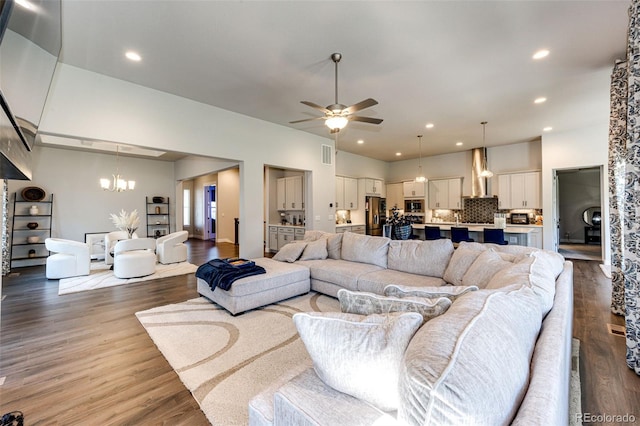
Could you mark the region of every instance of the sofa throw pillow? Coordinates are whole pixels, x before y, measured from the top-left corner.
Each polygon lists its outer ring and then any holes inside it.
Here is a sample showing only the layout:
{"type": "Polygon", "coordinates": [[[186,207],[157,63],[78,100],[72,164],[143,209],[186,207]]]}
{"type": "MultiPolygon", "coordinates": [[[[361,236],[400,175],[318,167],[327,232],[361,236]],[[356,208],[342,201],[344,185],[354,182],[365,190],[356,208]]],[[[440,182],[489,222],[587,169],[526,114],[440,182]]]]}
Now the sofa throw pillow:
{"type": "Polygon", "coordinates": [[[384,411],[397,410],[399,405],[398,380],[405,349],[417,329],[421,326],[423,319],[420,314],[413,312],[396,313],[366,316],[353,314],[329,312],[295,313],[293,320],[300,336],[312,360],[314,369],[321,380],[330,387],[363,400],[384,411]]]}
{"type": "Polygon", "coordinates": [[[454,252],[454,246],[450,239],[442,239],[430,241],[398,240],[391,241],[389,245],[388,258],[388,268],[399,271],[408,273],[441,278],[454,252]]]}
{"type": "Polygon", "coordinates": [[[443,279],[448,283],[457,286],[462,285],[462,279],[469,268],[483,251],[465,247],[461,245],[454,252],[447,266],[443,275],[443,279]]]}
{"type": "Polygon", "coordinates": [[[329,234],[327,240],[327,244],[328,258],[337,260],[341,260],[341,250],[343,233],[340,233],[329,234]]]}
{"type": "Polygon", "coordinates": [[[319,230],[306,230],[303,239],[303,241],[315,241],[321,238],[326,236],[327,234],[326,232],[319,230]]]}
{"type": "Polygon", "coordinates": [[[402,298],[407,297],[436,298],[445,297],[449,299],[453,302],[459,297],[469,292],[478,290],[478,286],[451,286],[429,287],[421,287],[392,284],[385,287],[382,293],[386,296],[390,296],[402,298]]]}
{"type": "Polygon", "coordinates": [[[511,261],[502,259],[504,258],[499,253],[492,249],[482,252],[468,269],[463,277],[462,282],[463,286],[475,285],[482,289],[486,287],[493,276],[503,269],[513,265],[511,261]]]}
{"type": "Polygon", "coordinates": [[[386,296],[365,292],[355,292],[344,289],[340,289],[337,294],[342,312],[361,315],[382,314],[394,312],[416,312],[422,315],[423,319],[423,323],[431,319],[444,313],[451,305],[452,301],[445,297],[436,298],[408,297],[401,298],[386,296]]]}
{"type": "Polygon", "coordinates": [[[488,283],[485,289],[490,290],[509,288],[514,285],[525,285],[530,286],[530,269],[536,258],[529,256],[527,256],[516,263],[500,271],[500,273],[494,275],[488,283]]]}
{"type": "Polygon", "coordinates": [[[342,259],[357,262],[370,264],[379,266],[383,268],[387,268],[387,256],[390,239],[385,237],[363,235],[350,232],[343,232],[341,253],[342,259]]]}
{"type": "Polygon", "coordinates": [[[327,238],[320,238],[313,241],[307,242],[306,246],[299,260],[319,260],[326,259],[328,255],[327,248],[327,238]]]}
{"type": "Polygon", "coordinates": [[[285,262],[293,263],[298,259],[305,248],[307,243],[305,242],[298,242],[294,241],[286,244],[273,256],[273,259],[278,261],[285,262]]]}

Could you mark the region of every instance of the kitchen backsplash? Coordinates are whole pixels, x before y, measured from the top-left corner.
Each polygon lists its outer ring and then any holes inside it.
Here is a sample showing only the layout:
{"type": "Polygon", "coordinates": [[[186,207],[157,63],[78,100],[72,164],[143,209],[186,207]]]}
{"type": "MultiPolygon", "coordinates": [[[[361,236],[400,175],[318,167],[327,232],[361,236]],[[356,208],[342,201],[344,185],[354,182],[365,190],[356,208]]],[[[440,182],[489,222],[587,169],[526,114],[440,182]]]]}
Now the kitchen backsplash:
{"type": "Polygon", "coordinates": [[[493,223],[494,219],[494,214],[498,212],[498,199],[494,197],[495,198],[463,198],[464,208],[461,212],[461,221],[467,223],[493,223]]]}

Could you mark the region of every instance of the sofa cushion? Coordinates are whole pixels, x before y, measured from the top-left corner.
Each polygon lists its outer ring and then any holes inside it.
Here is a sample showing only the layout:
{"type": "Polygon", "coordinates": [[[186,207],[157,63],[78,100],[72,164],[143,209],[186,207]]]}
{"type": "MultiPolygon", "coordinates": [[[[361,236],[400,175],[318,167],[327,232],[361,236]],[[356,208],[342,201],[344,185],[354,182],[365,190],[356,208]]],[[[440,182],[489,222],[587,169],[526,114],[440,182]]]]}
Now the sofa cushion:
{"type": "Polygon", "coordinates": [[[385,287],[382,293],[387,296],[402,297],[418,297],[435,298],[446,297],[453,301],[470,291],[474,291],[478,290],[478,286],[450,286],[422,287],[398,285],[393,284],[385,287]]]}
{"type": "Polygon", "coordinates": [[[387,266],[387,257],[390,238],[364,235],[348,232],[344,232],[342,238],[341,257],[345,260],[376,265],[386,269],[387,266]]]}
{"type": "Polygon", "coordinates": [[[390,284],[396,284],[416,286],[435,286],[446,285],[445,281],[441,278],[429,276],[412,274],[395,270],[387,269],[362,274],[358,279],[357,288],[360,291],[364,291],[379,294],[383,294],[384,288],[390,284]]]}
{"type": "Polygon", "coordinates": [[[532,355],[541,325],[542,315],[534,293],[527,287],[521,287],[517,290],[493,292],[485,291],[470,292],[456,300],[445,314],[429,321],[415,334],[406,350],[400,377],[401,404],[398,413],[398,419],[409,424],[436,425],[480,424],[485,425],[510,424],[527,390],[532,355]]]}
{"type": "Polygon", "coordinates": [[[327,239],[327,243],[328,257],[332,259],[339,260],[341,259],[341,249],[343,233],[334,233],[328,235],[327,239]]]}
{"type": "Polygon", "coordinates": [[[404,272],[441,278],[454,252],[454,246],[450,239],[441,239],[439,240],[426,241],[408,240],[401,241],[395,240],[390,242],[388,256],[388,268],[404,272]]]}
{"type": "Polygon", "coordinates": [[[297,263],[308,267],[310,271],[310,277],[313,279],[328,282],[350,290],[358,290],[358,281],[361,276],[369,272],[378,271],[383,271],[381,267],[375,265],[363,263],[351,262],[343,260],[326,259],[322,260],[298,261],[297,263]]]}
{"type": "Polygon", "coordinates": [[[451,305],[451,300],[445,297],[430,299],[432,298],[412,297],[399,298],[364,292],[354,292],[344,289],[338,290],[338,298],[340,302],[340,307],[342,312],[362,315],[383,314],[394,312],[416,312],[422,315],[424,322],[444,313],[451,305]]]}
{"type": "Polygon", "coordinates": [[[486,287],[492,277],[503,269],[512,266],[515,256],[508,254],[501,254],[492,249],[481,252],[481,253],[467,270],[462,279],[462,285],[467,286],[474,285],[482,289],[486,287]],[[506,256],[509,260],[505,260],[502,256],[506,256]]]}
{"type": "Polygon", "coordinates": [[[328,255],[327,248],[327,238],[323,237],[309,242],[307,242],[303,252],[299,259],[302,260],[319,260],[326,259],[328,255]]]}
{"type": "Polygon", "coordinates": [[[311,358],[316,372],[323,382],[337,390],[364,400],[385,411],[397,409],[399,404],[398,385],[398,377],[404,352],[411,338],[422,323],[423,319],[419,313],[410,312],[363,316],[354,314],[309,312],[294,314],[293,320],[311,358]]]}
{"type": "Polygon", "coordinates": [[[473,248],[461,244],[454,252],[448,265],[443,275],[443,279],[448,283],[454,285],[462,285],[462,280],[467,270],[484,250],[480,250],[473,248]]]}
{"type": "Polygon", "coordinates": [[[323,237],[329,236],[327,235],[329,234],[324,231],[318,230],[306,230],[303,239],[305,241],[315,241],[323,237]]]}
{"type": "Polygon", "coordinates": [[[306,242],[298,241],[293,241],[283,246],[273,257],[274,260],[291,263],[294,262],[299,258],[306,246],[306,242]]]}

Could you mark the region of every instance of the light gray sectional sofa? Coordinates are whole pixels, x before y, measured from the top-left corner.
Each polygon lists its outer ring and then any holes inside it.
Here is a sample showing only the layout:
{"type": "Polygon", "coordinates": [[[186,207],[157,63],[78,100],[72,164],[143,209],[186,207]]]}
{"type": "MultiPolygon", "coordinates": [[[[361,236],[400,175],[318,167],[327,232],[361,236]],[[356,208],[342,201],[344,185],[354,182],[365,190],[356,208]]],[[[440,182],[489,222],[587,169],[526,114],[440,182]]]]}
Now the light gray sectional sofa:
{"type": "Polygon", "coordinates": [[[349,233],[331,234],[308,232],[304,241],[284,251],[278,258],[309,267],[312,290],[340,298],[344,313],[297,313],[293,319],[315,366],[290,379],[284,379],[253,399],[249,406],[250,425],[461,425],[561,425],[569,423],[569,388],[573,300],[573,266],[556,253],[520,246],[499,246],[490,244],[462,243],[455,251],[450,240],[422,241],[398,241],[349,233]],[[410,306],[409,312],[363,312],[371,315],[358,315],[348,307],[382,309],[397,304],[410,306]]]}

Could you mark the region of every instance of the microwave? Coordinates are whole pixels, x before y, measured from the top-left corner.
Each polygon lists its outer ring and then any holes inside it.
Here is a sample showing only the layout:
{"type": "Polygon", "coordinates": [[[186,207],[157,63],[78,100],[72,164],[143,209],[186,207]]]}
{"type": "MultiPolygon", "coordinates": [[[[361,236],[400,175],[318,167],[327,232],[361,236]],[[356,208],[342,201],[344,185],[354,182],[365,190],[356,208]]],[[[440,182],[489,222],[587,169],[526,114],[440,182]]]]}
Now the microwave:
{"type": "Polygon", "coordinates": [[[413,213],[424,212],[424,201],[422,200],[405,200],[405,213],[413,213]]]}

